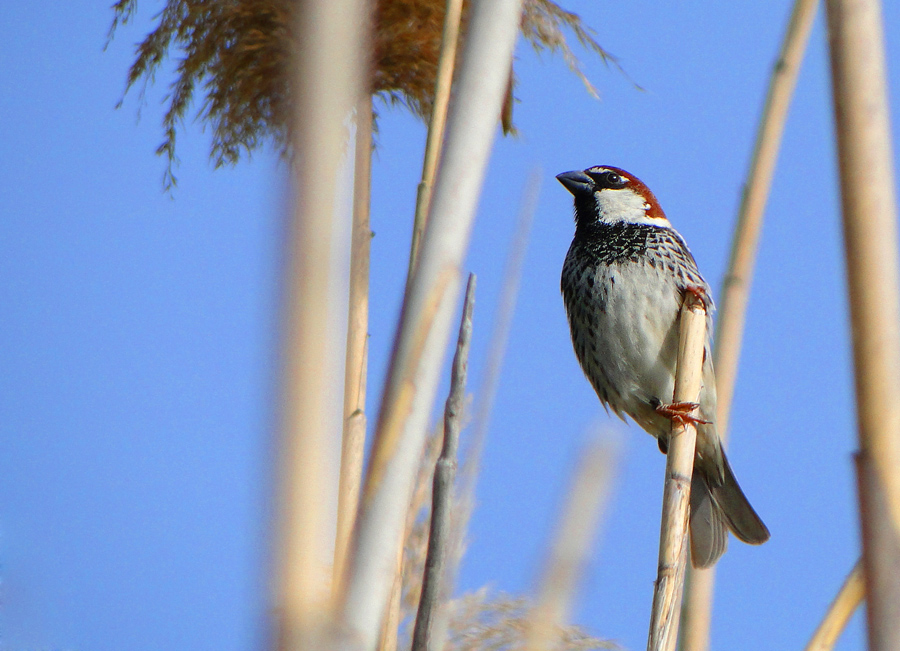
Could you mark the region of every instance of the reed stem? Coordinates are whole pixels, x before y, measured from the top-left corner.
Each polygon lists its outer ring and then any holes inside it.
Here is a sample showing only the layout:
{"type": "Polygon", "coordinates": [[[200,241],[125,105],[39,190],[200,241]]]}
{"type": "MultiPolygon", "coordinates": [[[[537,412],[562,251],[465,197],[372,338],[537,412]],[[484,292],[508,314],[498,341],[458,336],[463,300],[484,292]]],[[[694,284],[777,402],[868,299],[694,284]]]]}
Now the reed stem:
{"type": "Polygon", "coordinates": [[[294,18],[298,37],[293,70],[294,121],[293,202],[287,252],[279,450],[276,596],[277,614],[274,640],[282,651],[311,651],[329,646],[332,619],[331,582],[332,545],[335,539],[333,520],[336,508],[338,450],[341,428],[341,382],[345,352],[338,336],[348,312],[343,290],[349,243],[341,241],[351,230],[337,214],[338,174],[347,134],[343,122],[359,95],[362,30],[360,0],[334,0],[328,3],[299,3],[294,18]]]}
{"type": "MultiPolygon", "coordinates": [[[[688,533],[691,480],[695,456],[696,426],[689,421],[673,420],[668,446],[662,513],[658,573],[655,584],[647,651],[670,651],[675,649],[679,625],[679,611],[689,550],[688,533]]],[[[707,337],[706,326],[706,310],[702,301],[688,291],[681,310],[680,323],[680,337],[673,399],[674,403],[698,403],[702,380],[702,367],[707,337]]]]}
{"type": "Polygon", "coordinates": [[[407,279],[411,279],[417,258],[422,235],[424,231],[431,202],[434,180],[441,151],[456,59],[463,0],[446,0],[446,6],[436,79],[435,95],[427,135],[421,180],[418,186],[408,273],[407,279]]]}
{"type": "Polygon", "coordinates": [[[865,595],[865,585],[863,565],[860,559],[848,576],[813,635],[804,651],[831,651],[853,614],[862,602],[865,595]]]}
{"type": "Polygon", "coordinates": [[[900,381],[900,266],[898,262],[897,205],[893,170],[881,8],[878,0],[827,0],[827,11],[841,188],[843,223],[854,360],[859,442],[857,464],[866,587],[869,649],[877,651],[900,649],[900,510],[900,402],[895,398],[900,381]]]}

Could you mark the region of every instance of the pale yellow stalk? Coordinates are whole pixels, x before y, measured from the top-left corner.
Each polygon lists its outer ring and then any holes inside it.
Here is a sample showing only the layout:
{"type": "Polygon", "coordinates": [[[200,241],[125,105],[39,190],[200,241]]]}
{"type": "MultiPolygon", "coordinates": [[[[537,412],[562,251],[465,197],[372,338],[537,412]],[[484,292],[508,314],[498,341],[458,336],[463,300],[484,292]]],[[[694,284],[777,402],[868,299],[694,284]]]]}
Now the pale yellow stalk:
{"type": "Polygon", "coordinates": [[[897,208],[887,88],[881,7],[878,0],[827,0],[827,11],[841,188],[843,224],[854,360],[859,442],[857,463],[866,587],[869,648],[874,651],[900,650],[900,472],[900,403],[896,396],[900,380],[900,265],[898,261],[897,208]]]}
{"type": "Polygon", "coordinates": [[[435,95],[427,135],[421,180],[418,186],[408,274],[408,282],[412,275],[418,254],[421,237],[424,231],[430,206],[433,186],[442,147],[447,113],[455,65],[463,0],[447,0],[436,78],[435,95]]]}
{"type": "MultiPolygon", "coordinates": [[[[668,446],[663,502],[657,578],[655,584],[647,651],[671,651],[675,649],[679,626],[680,606],[684,583],[685,570],[689,553],[688,534],[691,481],[695,455],[696,425],[674,419],[668,446]]],[[[702,380],[702,369],[705,346],[708,335],[706,331],[706,308],[692,293],[687,293],[680,315],[680,337],[673,399],[674,403],[698,403],[702,380]]]]}
{"type": "Polygon", "coordinates": [[[288,242],[280,417],[276,584],[274,641],[283,651],[311,651],[328,647],[332,618],[330,593],[337,487],[337,444],[341,435],[341,380],[343,376],[344,342],[337,336],[348,313],[342,286],[347,271],[342,257],[350,245],[340,239],[351,231],[339,218],[336,202],[339,168],[347,136],[344,122],[359,95],[360,52],[357,44],[362,41],[361,4],[358,0],[332,0],[326,3],[299,2],[295,18],[299,46],[296,53],[293,85],[295,101],[293,179],[295,197],[288,242]]]}

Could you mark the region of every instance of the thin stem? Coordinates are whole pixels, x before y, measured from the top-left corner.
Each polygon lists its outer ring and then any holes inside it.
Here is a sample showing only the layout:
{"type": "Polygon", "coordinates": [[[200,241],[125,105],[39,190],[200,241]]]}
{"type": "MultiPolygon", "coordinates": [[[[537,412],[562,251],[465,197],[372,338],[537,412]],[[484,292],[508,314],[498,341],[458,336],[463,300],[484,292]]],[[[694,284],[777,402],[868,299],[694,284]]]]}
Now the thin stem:
{"type": "Polygon", "coordinates": [[[472,331],[472,317],[476,279],[474,274],[470,274],[467,286],[456,350],[452,367],[450,392],[445,406],[444,419],[444,435],[441,453],[437,461],[433,480],[430,531],[423,578],[422,591],[416,618],[412,641],[412,651],[440,651],[432,644],[433,634],[433,616],[443,595],[442,582],[452,517],[453,495],[457,465],[457,453],[467,377],[468,357],[472,331]]]}
{"type": "MultiPolygon", "coordinates": [[[[658,573],[654,592],[647,651],[670,651],[675,648],[679,624],[678,618],[688,554],[688,532],[691,480],[695,456],[696,428],[693,423],[673,420],[668,446],[661,526],[658,573]]],[[[702,367],[706,338],[706,310],[703,302],[687,292],[680,316],[680,338],[676,370],[673,403],[698,403],[702,379],[702,367]]]]}
{"type": "Polygon", "coordinates": [[[865,595],[865,583],[863,565],[861,559],[856,564],[846,579],[839,592],[831,603],[827,612],[806,647],[804,651],[831,651],[853,614],[862,602],[865,595]]]}
{"type": "Polygon", "coordinates": [[[398,636],[400,620],[400,605],[403,588],[402,570],[404,553],[404,544],[398,546],[394,579],[386,615],[382,624],[382,628],[378,647],[380,651],[396,651],[398,644],[398,636]]]}
{"type": "MultiPolygon", "coordinates": [[[[778,57],[773,68],[738,214],[728,269],[721,291],[713,355],[717,381],[717,431],[724,445],[728,437],[731,406],[735,388],[747,308],[763,219],[790,105],[818,6],[818,0],[796,0],[790,18],[778,57]]],[[[684,602],[681,647],[683,651],[708,651],[715,568],[702,569],[688,568],[688,580],[684,602]]]]}
{"type": "Polygon", "coordinates": [[[419,245],[424,231],[431,202],[433,184],[442,147],[444,132],[456,57],[463,0],[447,0],[446,5],[436,79],[435,95],[428,129],[421,181],[418,187],[408,273],[408,283],[412,277],[418,255],[419,245]]]}
{"type": "Polygon", "coordinates": [[[721,439],[726,437],[740,354],[747,307],[762,224],[776,166],[784,129],[800,69],[816,14],[818,0],[796,0],[785,34],[781,50],[773,68],[738,214],[730,259],[719,302],[714,354],[717,383],[717,430],[721,439]]]}

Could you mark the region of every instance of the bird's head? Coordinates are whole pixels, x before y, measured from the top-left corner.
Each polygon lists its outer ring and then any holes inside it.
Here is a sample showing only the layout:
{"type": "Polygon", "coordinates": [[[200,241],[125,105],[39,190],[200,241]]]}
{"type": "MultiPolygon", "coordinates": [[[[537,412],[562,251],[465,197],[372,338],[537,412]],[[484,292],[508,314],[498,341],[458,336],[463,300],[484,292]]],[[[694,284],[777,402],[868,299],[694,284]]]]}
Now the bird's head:
{"type": "Polygon", "coordinates": [[[599,222],[610,224],[621,223],[642,224],[663,227],[672,227],[650,189],[636,177],[619,168],[608,166],[595,166],[581,171],[564,172],[556,176],[562,185],[574,196],[576,224],[580,226],[599,222]]]}

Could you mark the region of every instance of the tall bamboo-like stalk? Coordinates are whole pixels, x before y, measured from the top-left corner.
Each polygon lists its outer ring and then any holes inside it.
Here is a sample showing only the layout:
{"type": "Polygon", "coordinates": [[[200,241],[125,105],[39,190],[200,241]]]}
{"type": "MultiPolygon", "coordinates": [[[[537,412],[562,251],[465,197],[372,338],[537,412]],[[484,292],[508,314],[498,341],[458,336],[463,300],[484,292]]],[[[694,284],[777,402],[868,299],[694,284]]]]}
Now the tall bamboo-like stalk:
{"type": "MultiPolygon", "coordinates": [[[[689,552],[688,533],[691,480],[695,455],[696,425],[688,421],[673,420],[668,446],[661,526],[658,572],[655,584],[647,651],[671,651],[675,649],[679,624],[679,610],[684,584],[685,569],[689,552]]],[[[702,378],[702,367],[706,338],[706,310],[703,302],[688,292],[680,313],[680,336],[673,399],[674,403],[698,403],[702,378]]]]}
{"type": "Polygon", "coordinates": [[[439,371],[450,333],[453,310],[460,292],[460,266],[466,251],[483,177],[496,129],[521,11],[521,0],[483,0],[473,3],[457,96],[449,115],[446,142],[418,262],[406,298],[392,357],[381,408],[371,461],[367,473],[349,568],[348,580],[341,601],[342,648],[374,649],[395,571],[396,553],[411,492],[417,462],[423,448],[427,421],[435,396],[439,371]]]}
{"type": "Polygon", "coordinates": [[[421,237],[424,230],[431,201],[434,179],[441,150],[455,64],[463,0],[447,0],[436,79],[435,94],[426,142],[421,180],[418,187],[409,263],[408,279],[411,279],[418,254],[421,237]]]}
{"type": "Polygon", "coordinates": [[[365,91],[357,105],[352,234],[351,239],[349,306],[344,388],[344,416],[338,501],[337,530],[334,558],[334,581],[337,586],[343,577],[347,552],[357,511],[362,474],[367,418],[365,411],[368,346],[368,304],[371,230],[369,219],[371,176],[372,138],[372,96],[365,91]]]}
{"type": "MultiPolygon", "coordinates": [[[[779,54],[773,68],[739,210],[728,269],[722,287],[714,346],[714,364],[716,371],[717,405],[716,420],[718,433],[724,444],[727,440],[730,415],[742,343],[747,307],[765,209],[773,178],[787,116],[818,5],[818,0],[796,0],[790,18],[779,54]]],[[[708,651],[715,568],[701,569],[690,567],[684,602],[681,647],[683,651],[708,651]]]]}
{"type": "Polygon", "coordinates": [[[881,8],[878,0],[827,0],[827,12],[840,173],[844,237],[852,333],[860,452],[857,457],[870,650],[900,649],[900,510],[900,402],[895,398],[900,381],[900,265],[898,261],[897,209],[889,117],[881,8]]]}
{"type": "Polygon", "coordinates": [[[295,15],[298,38],[294,75],[295,116],[293,177],[295,196],[290,231],[287,268],[280,453],[277,587],[278,623],[275,638],[280,649],[322,649],[330,622],[330,550],[334,539],[332,526],[336,496],[336,445],[341,432],[340,403],[343,355],[342,342],[336,337],[346,316],[346,304],[341,305],[341,282],[344,275],[339,255],[350,247],[336,240],[346,231],[337,224],[335,200],[339,168],[346,132],[342,123],[358,97],[360,52],[354,45],[361,41],[360,6],[359,0],[336,0],[326,3],[308,1],[299,3],[295,15]]]}

